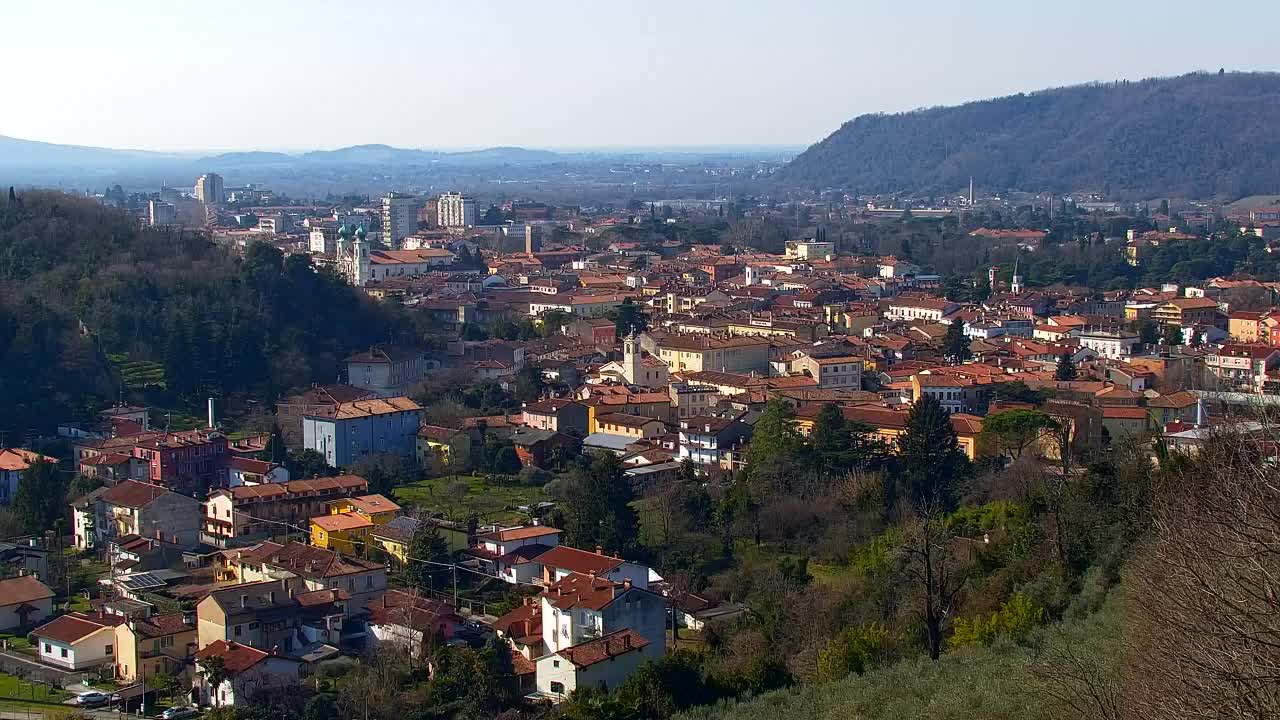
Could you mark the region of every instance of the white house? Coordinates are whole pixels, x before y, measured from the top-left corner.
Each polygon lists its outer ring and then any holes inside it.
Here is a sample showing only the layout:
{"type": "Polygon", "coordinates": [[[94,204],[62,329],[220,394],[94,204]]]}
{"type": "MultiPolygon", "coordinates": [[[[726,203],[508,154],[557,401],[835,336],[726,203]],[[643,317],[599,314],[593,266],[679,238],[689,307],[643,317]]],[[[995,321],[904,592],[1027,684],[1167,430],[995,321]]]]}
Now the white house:
{"type": "Polygon", "coordinates": [[[355,354],[345,359],[349,384],[374,393],[384,398],[404,395],[425,377],[430,367],[426,352],[412,347],[386,345],[372,347],[368,351],[355,354]]]}
{"type": "Polygon", "coordinates": [[[663,650],[659,643],[651,642],[633,630],[625,629],[540,657],[536,663],[536,684],[539,695],[559,700],[566,698],[576,690],[583,687],[593,687],[603,689],[616,689],[646,661],[662,658],[663,650]]]}
{"type": "Polygon", "coordinates": [[[197,674],[193,689],[197,692],[200,704],[217,707],[226,707],[251,701],[255,695],[297,684],[301,677],[301,661],[266,652],[234,641],[216,640],[195,654],[197,674]],[[216,687],[212,687],[206,668],[213,657],[220,657],[225,678],[216,687]]]}
{"type": "Polygon", "coordinates": [[[41,622],[52,615],[54,591],[32,574],[0,580],[0,630],[7,631],[41,622]]]}
{"type": "Polygon", "coordinates": [[[535,559],[542,569],[542,582],[550,586],[576,574],[604,579],[616,583],[628,582],[641,589],[647,589],[652,572],[648,567],[605,554],[600,546],[593,552],[562,545],[549,549],[535,559]]]}
{"type": "Polygon", "coordinates": [[[58,617],[32,631],[31,638],[37,649],[37,657],[41,662],[68,670],[78,671],[115,663],[114,645],[115,639],[114,626],[101,617],[73,613],[58,617]]]}
{"type": "Polygon", "coordinates": [[[1101,356],[1113,359],[1131,355],[1134,347],[1139,343],[1139,336],[1135,333],[1119,330],[1078,330],[1076,336],[1081,346],[1092,350],[1101,356]]]}
{"type": "Polygon", "coordinates": [[[542,578],[543,566],[535,561],[548,550],[559,545],[560,530],[545,526],[524,526],[497,530],[476,536],[477,544],[467,552],[478,559],[483,569],[512,584],[540,582],[542,578]]]}
{"type": "Polygon", "coordinates": [[[917,299],[902,299],[891,301],[885,317],[890,320],[922,320],[935,323],[940,322],[943,317],[950,314],[960,307],[956,304],[948,301],[928,298],[921,298],[917,299]]]}
{"type": "Polygon", "coordinates": [[[286,483],[291,479],[288,470],[284,465],[248,458],[234,456],[227,458],[228,482],[228,487],[248,486],[272,483],[286,483]]]}

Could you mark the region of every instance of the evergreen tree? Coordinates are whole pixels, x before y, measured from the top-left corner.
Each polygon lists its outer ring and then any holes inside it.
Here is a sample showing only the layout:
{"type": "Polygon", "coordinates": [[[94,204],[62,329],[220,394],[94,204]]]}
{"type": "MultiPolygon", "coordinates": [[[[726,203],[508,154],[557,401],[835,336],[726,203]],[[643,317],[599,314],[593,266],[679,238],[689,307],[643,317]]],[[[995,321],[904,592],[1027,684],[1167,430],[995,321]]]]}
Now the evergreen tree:
{"type": "Polygon", "coordinates": [[[413,535],[407,554],[409,558],[404,568],[403,578],[406,583],[417,590],[425,592],[432,589],[433,577],[444,569],[441,565],[434,565],[430,563],[446,563],[450,560],[448,544],[441,534],[437,524],[423,520],[413,535]]]}
{"type": "Polygon", "coordinates": [[[1074,360],[1070,353],[1063,353],[1059,358],[1055,370],[1055,380],[1062,381],[1068,381],[1075,380],[1078,376],[1078,369],[1074,360]]]}
{"type": "Polygon", "coordinates": [[[27,531],[33,534],[54,529],[59,525],[62,519],[67,487],[55,463],[41,460],[32,460],[27,469],[22,471],[13,501],[13,510],[25,522],[27,531]]]}
{"type": "Polygon", "coordinates": [[[630,484],[625,477],[620,459],[612,453],[597,453],[589,462],[579,463],[568,477],[563,492],[567,539],[571,545],[582,548],[592,548],[598,545],[611,552],[618,553],[628,552],[635,546],[638,535],[638,519],[631,505],[635,498],[630,484]]]}
{"type": "Polygon", "coordinates": [[[774,461],[794,460],[798,457],[803,447],[803,440],[794,425],[794,410],[781,398],[774,397],[769,399],[763,412],[753,428],[752,437],[745,456],[749,473],[774,461]]]}
{"type": "Polygon", "coordinates": [[[643,312],[641,307],[634,302],[632,298],[628,297],[624,299],[622,303],[617,309],[615,319],[615,332],[618,338],[625,337],[633,333],[639,334],[648,329],[648,318],[643,312]]]}
{"type": "Polygon", "coordinates": [[[906,494],[906,498],[914,507],[936,503],[948,511],[954,507],[960,481],[969,470],[969,461],[959,447],[956,433],[950,421],[950,416],[933,396],[925,395],[913,405],[908,415],[906,429],[899,442],[901,488],[906,494]]]}
{"type": "Polygon", "coordinates": [[[948,327],[944,340],[944,351],[947,357],[956,363],[962,363],[973,355],[969,346],[969,338],[964,335],[964,321],[956,317],[948,327]]]}
{"type": "Polygon", "coordinates": [[[1163,338],[1163,342],[1167,345],[1176,347],[1184,344],[1185,338],[1183,328],[1175,324],[1170,324],[1165,327],[1163,338]]]}

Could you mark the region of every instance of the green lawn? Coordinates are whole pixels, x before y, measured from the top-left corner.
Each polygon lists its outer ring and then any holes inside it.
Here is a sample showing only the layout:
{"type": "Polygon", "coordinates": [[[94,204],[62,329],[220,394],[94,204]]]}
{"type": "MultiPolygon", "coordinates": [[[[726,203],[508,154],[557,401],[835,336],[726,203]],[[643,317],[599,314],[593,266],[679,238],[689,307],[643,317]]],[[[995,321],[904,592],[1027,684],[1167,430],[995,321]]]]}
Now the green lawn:
{"type": "Polygon", "coordinates": [[[5,641],[10,649],[22,651],[32,649],[32,645],[27,637],[5,633],[0,633],[0,641],[5,641]]]}
{"type": "Polygon", "coordinates": [[[59,703],[69,698],[70,694],[43,684],[35,684],[33,689],[33,684],[11,675],[0,674],[0,698],[10,699],[18,701],[29,701],[59,703]]]}
{"type": "Polygon", "coordinates": [[[460,475],[455,477],[445,476],[416,482],[393,490],[394,499],[399,503],[442,512],[451,519],[463,522],[470,514],[476,514],[482,522],[496,522],[500,523],[517,522],[528,519],[526,514],[515,509],[519,506],[529,506],[547,500],[541,488],[520,486],[513,480],[505,484],[490,483],[481,475],[460,475]],[[466,485],[466,494],[453,494],[449,489],[456,484],[466,485]]]}

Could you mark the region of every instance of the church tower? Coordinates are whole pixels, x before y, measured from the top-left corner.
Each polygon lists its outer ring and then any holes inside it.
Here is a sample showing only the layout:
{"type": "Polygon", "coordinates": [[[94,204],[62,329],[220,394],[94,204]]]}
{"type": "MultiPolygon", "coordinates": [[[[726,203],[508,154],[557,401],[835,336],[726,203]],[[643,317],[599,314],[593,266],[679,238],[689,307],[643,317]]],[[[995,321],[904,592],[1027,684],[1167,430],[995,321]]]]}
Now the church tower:
{"type": "Polygon", "coordinates": [[[623,371],[628,384],[639,384],[642,377],[642,352],[634,332],[632,332],[623,340],[623,371]]]}
{"type": "Polygon", "coordinates": [[[1013,272],[1010,289],[1011,293],[1016,294],[1020,293],[1022,290],[1022,279],[1018,271],[1018,261],[1015,259],[1015,266],[1013,272]]]}
{"type": "Polygon", "coordinates": [[[366,229],[361,225],[355,230],[355,240],[353,248],[351,270],[352,274],[351,281],[352,285],[359,287],[364,287],[371,278],[371,273],[369,249],[366,239],[366,229]]]}

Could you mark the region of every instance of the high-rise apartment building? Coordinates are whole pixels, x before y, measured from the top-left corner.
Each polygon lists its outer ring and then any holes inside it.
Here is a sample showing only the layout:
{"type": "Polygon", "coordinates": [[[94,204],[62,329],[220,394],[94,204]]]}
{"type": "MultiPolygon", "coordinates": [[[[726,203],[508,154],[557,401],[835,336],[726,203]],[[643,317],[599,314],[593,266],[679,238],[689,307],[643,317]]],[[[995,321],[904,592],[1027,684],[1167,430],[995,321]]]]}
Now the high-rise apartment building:
{"type": "Polygon", "coordinates": [[[209,205],[221,204],[224,200],[224,185],[222,177],[213,173],[207,173],[199,177],[195,186],[195,195],[198,200],[209,205]]]}
{"type": "Polygon", "coordinates": [[[476,225],[476,206],[474,200],[466,198],[460,193],[443,193],[437,201],[437,213],[440,226],[445,227],[470,227],[476,225]]]}
{"type": "Polygon", "coordinates": [[[382,239],[390,248],[399,248],[402,240],[406,237],[414,234],[417,230],[419,202],[417,197],[410,194],[392,192],[382,198],[382,239]]]}

